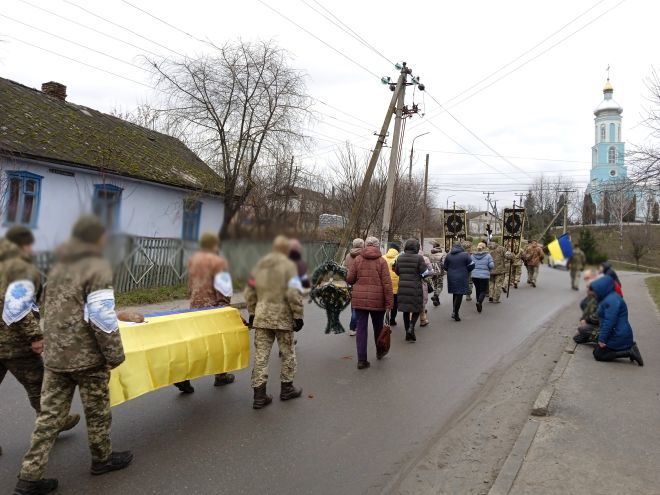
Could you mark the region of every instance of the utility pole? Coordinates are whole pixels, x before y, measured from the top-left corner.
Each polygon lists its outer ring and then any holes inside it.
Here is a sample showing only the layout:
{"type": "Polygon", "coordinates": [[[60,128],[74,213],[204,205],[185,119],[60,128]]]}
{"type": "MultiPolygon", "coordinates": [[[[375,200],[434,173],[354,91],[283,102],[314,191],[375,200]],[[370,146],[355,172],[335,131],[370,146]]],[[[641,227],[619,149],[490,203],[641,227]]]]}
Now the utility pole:
{"type": "Polygon", "coordinates": [[[573,193],[578,191],[574,190],[561,190],[557,192],[559,192],[563,193],[564,197],[563,212],[563,234],[567,234],[568,216],[568,207],[569,199],[568,201],[569,195],[568,197],[569,193],[573,193]]]}
{"type": "Polygon", "coordinates": [[[426,154],[425,170],[424,183],[423,204],[422,209],[422,223],[420,236],[421,248],[424,249],[424,238],[426,222],[427,210],[427,194],[428,180],[429,158],[429,154],[426,154]]]}
{"type": "MultiPolygon", "coordinates": [[[[519,205],[521,208],[524,204],[524,202],[523,198],[528,194],[524,193],[516,193],[513,195],[519,198],[519,205]]],[[[514,209],[515,207],[515,200],[514,202],[514,209]]]]}
{"type": "Polygon", "coordinates": [[[426,132],[418,135],[413,138],[411,147],[409,165],[409,172],[408,177],[409,181],[412,181],[412,170],[413,162],[414,144],[416,139],[430,133],[430,131],[426,132]]]}
{"type": "Polygon", "coordinates": [[[343,233],[335,258],[336,263],[342,263],[344,259],[350,238],[354,233],[357,225],[358,217],[363,208],[366,196],[380,153],[385,141],[392,116],[398,101],[401,92],[405,85],[407,74],[404,66],[398,79],[379,134],[375,147],[373,151],[358,195],[352,209],[348,224],[343,233]]]}
{"type": "Polygon", "coordinates": [[[393,134],[388,172],[384,206],[382,227],[380,240],[382,246],[386,247],[389,240],[389,233],[391,221],[394,188],[397,176],[399,160],[399,144],[401,137],[401,125],[403,118],[403,110],[405,94],[405,81],[410,70],[404,66],[401,71],[401,75],[405,79],[399,94],[396,107],[396,114],[393,134]]]}

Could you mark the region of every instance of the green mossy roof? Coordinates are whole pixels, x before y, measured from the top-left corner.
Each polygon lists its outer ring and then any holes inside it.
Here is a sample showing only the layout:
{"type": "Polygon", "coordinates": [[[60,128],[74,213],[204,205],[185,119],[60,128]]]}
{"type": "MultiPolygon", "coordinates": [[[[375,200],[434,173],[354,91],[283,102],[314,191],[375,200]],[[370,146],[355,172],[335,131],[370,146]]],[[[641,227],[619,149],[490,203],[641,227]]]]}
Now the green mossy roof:
{"type": "Polygon", "coordinates": [[[55,98],[7,79],[0,78],[0,151],[19,155],[94,169],[114,174],[217,194],[222,192],[221,180],[200,158],[177,139],[139,126],[101,112],[55,98]]]}

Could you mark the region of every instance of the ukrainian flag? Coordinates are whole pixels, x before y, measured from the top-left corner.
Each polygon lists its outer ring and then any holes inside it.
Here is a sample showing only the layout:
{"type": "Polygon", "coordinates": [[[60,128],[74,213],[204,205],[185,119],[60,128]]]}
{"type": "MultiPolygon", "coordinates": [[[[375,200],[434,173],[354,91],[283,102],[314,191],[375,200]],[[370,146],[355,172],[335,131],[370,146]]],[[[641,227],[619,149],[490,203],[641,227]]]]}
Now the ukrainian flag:
{"type": "Polygon", "coordinates": [[[552,258],[556,261],[563,261],[564,259],[568,259],[573,256],[573,249],[571,241],[569,234],[564,234],[547,245],[548,249],[552,258]]]}

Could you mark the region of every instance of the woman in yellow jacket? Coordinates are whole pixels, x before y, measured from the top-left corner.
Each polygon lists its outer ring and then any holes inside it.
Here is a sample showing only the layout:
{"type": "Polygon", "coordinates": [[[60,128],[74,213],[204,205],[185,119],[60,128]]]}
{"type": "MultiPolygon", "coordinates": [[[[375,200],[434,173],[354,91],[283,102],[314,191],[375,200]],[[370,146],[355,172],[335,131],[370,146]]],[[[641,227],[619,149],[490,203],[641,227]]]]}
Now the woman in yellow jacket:
{"type": "Polygon", "coordinates": [[[400,253],[400,246],[396,243],[393,242],[388,244],[388,250],[383,257],[386,261],[388,265],[390,277],[392,282],[393,294],[394,295],[393,304],[390,314],[390,326],[396,326],[397,304],[397,298],[399,282],[399,276],[393,271],[393,266],[400,253]]]}

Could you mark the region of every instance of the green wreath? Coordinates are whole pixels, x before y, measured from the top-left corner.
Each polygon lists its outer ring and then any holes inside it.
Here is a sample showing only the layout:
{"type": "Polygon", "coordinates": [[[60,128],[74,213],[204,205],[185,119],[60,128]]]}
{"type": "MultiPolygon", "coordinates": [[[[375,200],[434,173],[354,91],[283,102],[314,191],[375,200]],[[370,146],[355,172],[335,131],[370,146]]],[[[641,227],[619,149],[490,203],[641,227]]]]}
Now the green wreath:
{"type": "Polygon", "coordinates": [[[312,289],[310,293],[310,297],[313,302],[326,311],[327,319],[327,324],[325,330],[326,334],[333,333],[338,334],[346,332],[341,324],[339,317],[341,313],[351,302],[351,288],[346,282],[347,270],[335,262],[330,260],[323,263],[316,268],[312,275],[312,289]]]}

